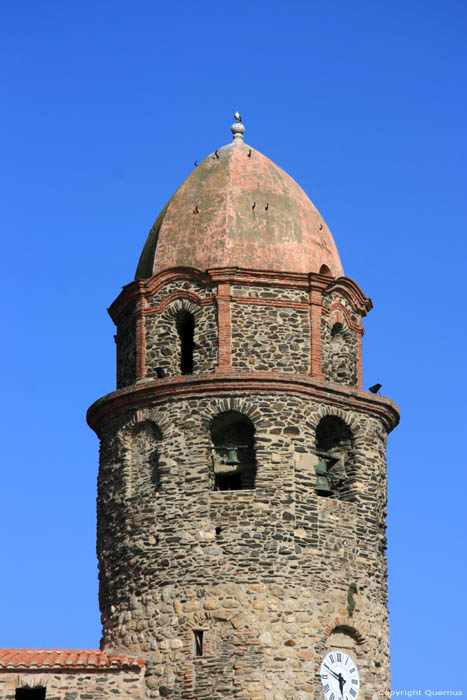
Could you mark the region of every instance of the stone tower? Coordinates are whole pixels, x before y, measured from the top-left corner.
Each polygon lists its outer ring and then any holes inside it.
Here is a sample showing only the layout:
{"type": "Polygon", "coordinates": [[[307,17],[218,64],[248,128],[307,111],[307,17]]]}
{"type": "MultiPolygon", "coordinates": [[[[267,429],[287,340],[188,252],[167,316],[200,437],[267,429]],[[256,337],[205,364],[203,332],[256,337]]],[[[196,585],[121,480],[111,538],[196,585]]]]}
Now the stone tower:
{"type": "Polygon", "coordinates": [[[109,311],[117,329],[117,389],[90,407],[87,420],[101,440],[98,491],[98,549],[104,650],[147,658],[145,697],[179,700],[329,700],[386,697],[389,692],[389,651],[385,553],[386,437],[398,422],[398,410],[390,400],[362,390],[361,362],[362,318],[373,306],[355,282],[344,276],[333,238],[322,217],[296,182],[262,154],[244,143],[242,122],[232,126],[233,142],[209,155],[187,178],[161,212],[149,234],[133,282],[125,286],[109,311]]]}

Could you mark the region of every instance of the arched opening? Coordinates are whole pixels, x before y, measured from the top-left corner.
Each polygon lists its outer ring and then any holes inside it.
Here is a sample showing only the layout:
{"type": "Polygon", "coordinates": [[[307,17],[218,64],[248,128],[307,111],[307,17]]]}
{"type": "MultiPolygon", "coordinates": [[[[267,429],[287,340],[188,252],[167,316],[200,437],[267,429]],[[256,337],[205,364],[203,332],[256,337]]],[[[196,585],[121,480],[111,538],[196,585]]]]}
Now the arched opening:
{"type": "Polygon", "coordinates": [[[342,330],[343,328],[342,323],[336,322],[333,326],[331,330],[331,338],[333,339],[340,334],[342,334],[342,330]]]}
{"type": "Polygon", "coordinates": [[[333,381],[339,382],[350,381],[351,377],[351,359],[349,355],[349,348],[345,337],[342,323],[336,322],[331,329],[329,350],[332,378],[333,381]]]}
{"type": "Polygon", "coordinates": [[[129,491],[130,495],[141,497],[152,496],[154,492],[160,490],[159,453],[159,443],[162,437],[159,429],[157,425],[151,421],[145,421],[135,425],[131,433],[130,450],[131,472],[129,491]]]}
{"type": "Polygon", "coordinates": [[[326,333],[324,345],[323,369],[326,379],[333,382],[354,385],[357,383],[358,341],[356,333],[348,328],[341,319],[332,324],[326,333]]]}
{"type": "Polygon", "coordinates": [[[214,479],[214,490],[227,491],[254,488],[256,473],[256,462],[254,444],[254,437],[255,429],[253,424],[247,416],[235,411],[229,411],[218,415],[211,423],[211,436],[214,448],[213,453],[214,479]]]}
{"type": "Polygon", "coordinates": [[[338,416],[329,415],[324,417],[319,423],[316,430],[316,451],[320,461],[316,469],[319,476],[317,482],[317,491],[318,495],[338,496],[343,498],[349,493],[349,477],[350,461],[352,456],[353,436],[347,424],[338,416]]]}
{"type": "Polygon", "coordinates": [[[182,375],[192,374],[193,372],[194,335],[194,329],[195,325],[194,320],[194,316],[189,312],[185,310],[180,310],[176,315],[175,319],[176,323],[176,327],[180,341],[180,369],[182,375]]]}
{"type": "Polygon", "coordinates": [[[328,266],[324,264],[320,267],[320,271],[319,272],[321,275],[332,276],[332,274],[328,266]]]}

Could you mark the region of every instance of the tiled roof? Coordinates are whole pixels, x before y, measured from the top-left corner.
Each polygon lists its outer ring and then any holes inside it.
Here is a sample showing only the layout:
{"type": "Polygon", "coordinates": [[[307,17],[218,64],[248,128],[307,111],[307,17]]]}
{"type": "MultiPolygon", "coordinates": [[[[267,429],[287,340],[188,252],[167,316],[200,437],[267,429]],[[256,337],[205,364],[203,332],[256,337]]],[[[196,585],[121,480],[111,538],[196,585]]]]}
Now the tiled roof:
{"type": "Polygon", "coordinates": [[[79,670],[138,669],[143,667],[147,661],[124,655],[112,654],[99,650],[47,649],[0,649],[0,670],[14,670],[29,669],[34,670],[38,669],[45,670],[67,670],[74,669],[79,670]]]}

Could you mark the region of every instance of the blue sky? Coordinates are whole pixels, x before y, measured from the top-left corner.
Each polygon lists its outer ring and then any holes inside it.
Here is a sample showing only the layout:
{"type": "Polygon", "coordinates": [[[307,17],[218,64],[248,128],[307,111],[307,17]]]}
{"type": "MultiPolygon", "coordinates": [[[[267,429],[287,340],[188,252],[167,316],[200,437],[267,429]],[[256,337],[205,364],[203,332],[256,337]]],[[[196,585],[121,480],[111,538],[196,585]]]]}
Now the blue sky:
{"type": "Polygon", "coordinates": [[[388,440],[389,496],[389,597],[393,690],[467,690],[465,584],[466,482],[464,446],[465,348],[464,274],[466,255],[466,136],[467,6],[464,2],[436,1],[219,2],[93,1],[2,0],[0,25],[2,144],[0,195],[3,238],[1,265],[3,340],[0,346],[3,387],[0,421],[3,450],[1,521],[2,553],[0,647],[96,647],[100,640],[95,549],[95,497],[98,445],[84,418],[87,405],[115,387],[114,327],[105,310],[132,277],[148,231],[162,206],[199,159],[230,140],[229,128],[236,108],[242,113],[246,127],[245,140],[284,168],[300,183],[325,218],[335,238],[345,270],[374,301],[364,336],[364,385],[383,383],[382,393],[399,403],[403,420],[388,440]]]}

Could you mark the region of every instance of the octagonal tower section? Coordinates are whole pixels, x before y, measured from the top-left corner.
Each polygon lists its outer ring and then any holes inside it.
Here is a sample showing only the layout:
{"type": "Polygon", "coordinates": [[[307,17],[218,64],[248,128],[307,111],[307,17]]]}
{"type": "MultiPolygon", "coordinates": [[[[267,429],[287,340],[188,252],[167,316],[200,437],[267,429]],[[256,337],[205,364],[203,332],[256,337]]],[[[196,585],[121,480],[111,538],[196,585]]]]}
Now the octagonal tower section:
{"type": "Polygon", "coordinates": [[[98,492],[98,552],[104,649],[142,656],[147,659],[146,697],[170,697],[176,700],[284,700],[323,697],[320,663],[328,651],[344,651],[358,664],[361,696],[369,698],[389,692],[389,647],[386,599],[385,516],[386,494],[386,437],[398,422],[398,408],[388,399],[362,390],[361,365],[362,318],[372,307],[356,283],[344,276],[333,239],[322,218],[298,185],[277,166],[243,142],[241,124],[234,125],[234,142],[212,153],[185,181],[158,217],[141,256],[135,281],[126,286],[109,311],[117,327],[117,390],[97,401],[88,411],[88,421],[101,440],[98,492]]]}

